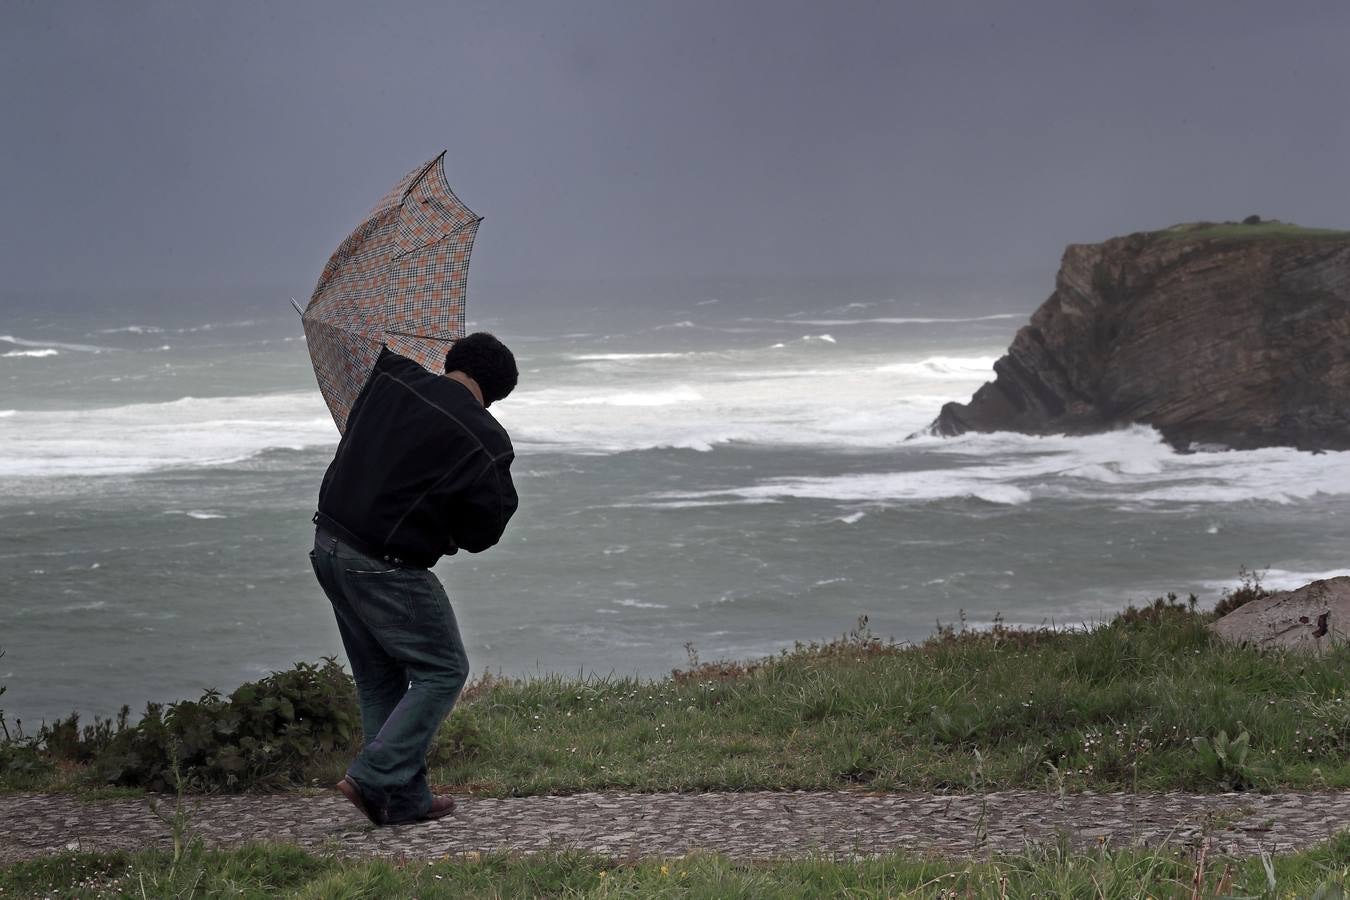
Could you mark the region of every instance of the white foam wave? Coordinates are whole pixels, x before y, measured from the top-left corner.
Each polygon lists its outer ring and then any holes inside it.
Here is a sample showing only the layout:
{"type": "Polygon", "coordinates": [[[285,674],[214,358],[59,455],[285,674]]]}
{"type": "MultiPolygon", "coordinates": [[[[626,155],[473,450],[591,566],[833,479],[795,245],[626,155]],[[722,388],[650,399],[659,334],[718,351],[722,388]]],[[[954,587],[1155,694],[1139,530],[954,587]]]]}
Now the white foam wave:
{"type": "Polygon", "coordinates": [[[697,402],[703,398],[697,391],[687,387],[677,387],[669,390],[617,392],[567,398],[561,401],[562,405],[571,406],[656,407],[662,407],[697,402]]]}
{"type": "Polygon", "coordinates": [[[0,418],[5,418],[14,416],[17,414],[17,410],[11,409],[5,410],[0,410],[0,418]]]}
{"type": "Polygon", "coordinates": [[[655,609],[665,609],[669,607],[665,604],[641,601],[636,599],[628,598],[612,601],[616,605],[632,608],[655,609]]]}
{"type": "Polygon", "coordinates": [[[775,320],[783,324],[805,324],[823,326],[841,326],[879,324],[955,324],[1023,318],[1016,314],[994,314],[985,316],[944,318],[940,317],[888,317],[845,319],[799,319],[775,320]]]}
{"type": "MultiPolygon", "coordinates": [[[[1350,575],[1350,569],[1336,569],[1325,571],[1295,571],[1272,568],[1258,573],[1262,585],[1267,589],[1279,591],[1295,590],[1312,582],[1350,575]]],[[[1230,579],[1206,581],[1202,583],[1204,587],[1214,590],[1233,589],[1242,585],[1242,578],[1235,577],[1230,579]]]]}
{"type": "Polygon", "coordinates": [[[577,354],[567,357],[576,361],[598,362],[603,361],[636,361],[658,359],[678,359],[687,358],[698,355],[696,352],[653,352],[649,353],[611,353],[577,354]]]}
{"type": "Polygon", "coordinates": [[[174,467],[207,467],[235,463],[271,449],[293,449],[336,444],[337,432],[319,394],[315,391],[215,398],[183,398],[172,402],[135,404],[101,409],[23,411],[0,431],[0,477],[23,478],[131,474],[174,467]]]}
{"type": "Polygon", "coordinates": [[[1113,502],[1125,508],[1207,505],[1257,501],[1286,504],[1321,496],[1350,494],[1350,452],[1311,455],[1288,448],[1177,454],[1151,428],[1137,427],[1113,433],[1083,437],[1038,437],[1010,434],[969,435],[954,439],[919,439],[911,446],[943,451],[934,461],[946,461],[942,468],[769,479],[724,490],[656,493],[649,498],[655,505],[698,503],[710,504],[799,499],[902,504],[968,497],[999,505],[1016,505],[1038,500],[1113,502]]]}
{"type": "Polygon", "coordinates": [[[493,409],[520,445],[582,453],[609,453],[660,448],[706,449],[732,442],[762,445],[868,448],[895,448],[934,419],[944,401],[967,396],[985,380],[984,373],[969,373],[959,357],[949,358],[950,376],[937,373],[941,364],[917,360],[919,376],[906,386],[893,371],[877,371],[896,357],[847,353],[823,341],[811,350],[812,365],[790,365],[794,356],[808,352],[800,342],[784,352],[767,348],[694,353],[679,361],[663,355],[648,366],[638,354],[604,354],[603,375],[579,369],[558,371],[545,387],[532,389],[528,382],[493,409]]]}
{"type": "Polygon", "coordinates": [[[101,353],[115,349],[101,346],[50,341],[35,341],[8,335],[0,335],[0,340],[20,347],[33,348],[66,350],[76,352],[101,353]]]}
{"type": "Polygon", "coordinates": [[[103,334],[115,334],[120,333],[143,334],[160,334],[164,333],[165,329],[155,326],[143,326],[134,324],[115,328],[101,329],[96,333],[103,334]]]}
{"type": "Polygon", "coordinates": [[[41,348],[42,349],[8,351],[2,355],[5,358],[19,358],[23,357],[38,358],[50,357],[59,355],[59,351],[54,348],[41,348]]]}
{"type": "Polygon", "coordinates": [[[250,327],[258,324],[258,321],[253,319],[248,319],[226,322],[204,323],[200,325],[174,329],[175,333],[182,334],[196,333],[210,331],[227,328],[233,328],[250,327]]]}
{"type": "Polygon", "coordinates": [[[105,608],[107,605],[106,601],[100,600],[96,600],[57,607],[56,612],[61,613],[92,611],[105,608]]]}
{"type": "Polygon", "coordinates": [[[778,500],[770,498],[730,499],[723,497],[705,500],[689,500],[667,499],[659,496],[654,502],[622,503],[611,504],[616,508],[639,508],[684,509],[718,507],[736,505],[751,505],[777,503],[778,500]]]}
{"type": "Polygon", "coordinates": [[[653,495],[657,501],[668,500],[673,503],[684,503],[692,499],[732,498],[763,501],[791,499],[813,499],[839,501],[931,501],[956,498],[972,498],[999,505],[1020,505],[1032,499],[1030,492],[1014,485],[998,483],[997,478],[982,472],[955,470],[926,470],[928,471],[772,479],[748,486],[724,490],[700,492],[672,492],[653,495]]]}
{"type": "Polygon", "coordinates": [[[914,377],[939,379],[989,377],[997,358],[989,356],[967,357],[935,356],[916,362],[893,363],[880,366],[875,370],[881,373],[906,375],[914,377]]]}

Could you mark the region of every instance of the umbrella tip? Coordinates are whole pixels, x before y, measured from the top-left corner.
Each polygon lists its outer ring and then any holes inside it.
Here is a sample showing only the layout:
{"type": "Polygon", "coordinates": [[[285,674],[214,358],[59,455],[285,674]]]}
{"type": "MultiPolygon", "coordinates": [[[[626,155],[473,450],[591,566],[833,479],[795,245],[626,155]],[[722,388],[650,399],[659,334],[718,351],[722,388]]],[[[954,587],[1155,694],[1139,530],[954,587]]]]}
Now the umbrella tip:
{"type": "Polygon", "coordinates": [[[303,316],[303,310],[296,301],[293,295],[290,299],[290,303],[297,313],[299,315],[303,316]]]}

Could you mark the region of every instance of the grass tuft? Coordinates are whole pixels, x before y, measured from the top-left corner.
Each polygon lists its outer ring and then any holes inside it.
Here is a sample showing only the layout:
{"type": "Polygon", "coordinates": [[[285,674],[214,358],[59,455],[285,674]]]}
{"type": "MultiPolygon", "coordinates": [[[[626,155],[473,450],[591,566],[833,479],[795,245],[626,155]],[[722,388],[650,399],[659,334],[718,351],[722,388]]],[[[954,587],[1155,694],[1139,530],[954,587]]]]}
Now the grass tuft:
{"type": "Polygon", "coordinates": [[[701,853],[664,859],[620,861],[574,852],[531,855],[469,854],[430,861],[347,860],[317,856],[283,845],[256,845],[228,851],[201,851],[175,868],[169,853],[66,854],[0,869],[0,896],[242,896],[300,898],[375,897],[463,898],[536,897],[614,898],[795,898],[804,896],[1001,898],[1032,897],[1244,896],[1248,897],[1337,896],[1350,882],[1350,834],[1344,834],[1313,850],[1268,859],[1238,860],[1194,851],[1074,850],[1059,845],[980,861],[957,861],[901,853],[862,859],[818,857],[754,862],[701,853]]]}

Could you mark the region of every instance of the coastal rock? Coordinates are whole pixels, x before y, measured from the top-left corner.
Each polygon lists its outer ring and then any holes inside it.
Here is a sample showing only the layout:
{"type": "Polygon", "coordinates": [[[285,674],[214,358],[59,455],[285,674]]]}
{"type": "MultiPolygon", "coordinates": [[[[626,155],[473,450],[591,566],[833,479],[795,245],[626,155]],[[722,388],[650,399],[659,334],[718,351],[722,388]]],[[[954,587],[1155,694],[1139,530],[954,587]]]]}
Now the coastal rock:
{"type": "Polygon", "coordinates": [[[1350,234],[1268,222],[1248,225],[1188,225],[1066,248],[1053,292],[994,366],[996,378],[979,389],[968,404],[947,403],[930,430],[952,436],[969,431],[1013,431],[1035,434],[1099,432],[1138,423],[1154,426],[1177,449],[1216,444],[1239,449],[1278,445],[1310,449],[1350,449],[1350,234]]]}
{"type": "Polygon", "coordinates": [[[1350,576],[1315,581],[1294,591],[1273,594],[1247,603],[1213,623],[1210,628],[1223,639],[1264,649],[1278,648],[1319,651],[1333,643],[1350,643],[1350,576]]]}

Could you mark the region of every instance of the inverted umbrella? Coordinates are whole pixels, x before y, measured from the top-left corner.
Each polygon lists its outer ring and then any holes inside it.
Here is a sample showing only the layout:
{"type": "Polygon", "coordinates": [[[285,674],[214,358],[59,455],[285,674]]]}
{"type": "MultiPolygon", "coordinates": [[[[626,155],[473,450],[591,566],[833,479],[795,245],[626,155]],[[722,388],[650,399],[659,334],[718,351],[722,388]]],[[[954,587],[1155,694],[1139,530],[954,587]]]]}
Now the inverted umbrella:
{"type": "Polygon", "coordinates": [[[444,152],[400,181],[343,242],[328,261],[301,319],[320,390],[341,433],[345,428],[350,408],[369,376],[384,345],[432,371],[442,373],[448,347],[464,334],[465,300],[469,256],[481,218],[468,209],[452,191],[444,173],[444,152]]]}

